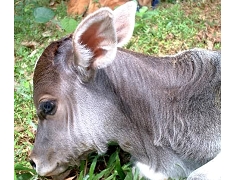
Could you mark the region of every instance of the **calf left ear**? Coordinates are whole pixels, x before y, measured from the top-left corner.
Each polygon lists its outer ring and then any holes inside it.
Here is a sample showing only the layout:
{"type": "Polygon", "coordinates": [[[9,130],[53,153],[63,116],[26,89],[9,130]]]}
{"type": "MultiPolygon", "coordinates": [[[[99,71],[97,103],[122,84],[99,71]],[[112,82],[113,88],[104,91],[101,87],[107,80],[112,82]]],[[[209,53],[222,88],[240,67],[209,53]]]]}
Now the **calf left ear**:
{"type": "Polygon", "coordinates": [[[117,38],[114,23],[113,13],[111,9],[107,8],[103,8],[86,17],[78,26],[75,31],[73,35],[73,43],[74,59],[76,64],[82,68],[85,74],[88,75],[88,71],[92,71],[96,69],[103,68],[110,64],[115,58],[117,49],[117,38]]]}
{"type": "Polygon", "coordinates": [[[124,4],[125,5],[120,6],[114,10],[113,14],[114,14],[115,25],[117,36],[118,45],[116,46],[121,47],[128,43],[132,36],[134,30],[135,22],[135,14],[137,10],[137,5],[134,1],[130,1],[124,4]]]}

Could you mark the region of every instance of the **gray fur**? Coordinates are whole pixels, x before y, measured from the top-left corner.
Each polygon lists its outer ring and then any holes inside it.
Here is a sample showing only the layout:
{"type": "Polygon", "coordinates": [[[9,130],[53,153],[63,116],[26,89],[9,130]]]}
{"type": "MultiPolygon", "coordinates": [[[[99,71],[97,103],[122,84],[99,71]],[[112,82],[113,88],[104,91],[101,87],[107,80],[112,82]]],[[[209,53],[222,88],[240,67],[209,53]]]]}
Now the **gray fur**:
{"type": "MultiPolygon", "coordinates": [[[[42,139],[47,135],[52,149],[56,145],[56,149],[63,149],[65,156],[62,151],[56,150],[56,155],[61,161],[77,157],[86,151],[96,150],[100,153],[105,153],[109,142],[118,142],[122,149],[132,154],[137,161],[148,164],[157,171],[161,171],[171,177],[186,176],[191,172],[215,157],[220,151],[220,53],[205,50],[197,49],[182,52],[175,56],[170,56],[159,58],[148,56],[119,49],[115,60],[111,66],[97,71],[95,78],[84,84],[78,76],[82,74],[73,66],[67,66],[68,60],[72,59],[70,51],[71,41],[70,38],[62,42],[55,58],[55,70],[58,74],[60,81],[58,86],[46,86],[47,94],[52,94],[65,107],[48,120],[40,121],[38,127],[38,132],[34,152],[38,143],[42,152],[46,152],[43,147],[49,148],[44,141],[38,142],[38,138],[42,139]]],[[[45,89],[42,81],[40,90],[45,89]]]]}
{"type": "Polygon", "coordinates": [[[75,64],[72,41],[73,36],[69,36],[59,41],[52,43],[43,53],[36,65],[34,76],[34,101],[38,114],[40,110],[39,103],[46,100],[56,100],[57,113],[39,119],[37,134],[31,157],[35,163],[37,172],[41,175],[55,175],[61,173],[71,164],[78,164],[89,152],[96,151],[101,154],[106,152],[108,143],[117,142],[123,150],[130,153],[135,161],[148,165],[155,171],[173,178],[186,177],[195,170],[213,159],[219,154],[221,147],[220,143],[221,133],[221,69],[220,62],[221,52],[201,49],[193,49],[181,52],[173,56],[159,57],[149,56],[118,48],[115,59],[109,66],[99,69],[89,69],[92,78],[84,76],[87,70],[75,64]]]}

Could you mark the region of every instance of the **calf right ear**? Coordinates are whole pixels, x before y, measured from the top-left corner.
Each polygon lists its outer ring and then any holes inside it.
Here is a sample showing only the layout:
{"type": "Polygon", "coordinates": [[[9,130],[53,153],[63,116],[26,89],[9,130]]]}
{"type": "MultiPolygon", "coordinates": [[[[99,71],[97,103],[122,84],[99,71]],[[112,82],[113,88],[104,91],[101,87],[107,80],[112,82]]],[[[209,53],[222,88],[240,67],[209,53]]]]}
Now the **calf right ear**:
{"type": "Polygon", "coordinates": [[[75,64],[78,65],[84,77],[83,78],[85,82],[93,75],[95,70],[101,68],[105,67],[112,62],[116,55],[117,47],[117,42],[116,31],[114,26],[113,15],[112,10],[108,8],[101,8],[92,14],[88,15],[78,26],[75,31],[73,35],[73,49],[75,64]]]}
{"type": "Polygon", "coordinates": [[[92,14],[87,16],[78,26],[73,35],[73,47],[75,63],[80,66],[84,68],[93,69],[102,68],[108,65],[115,58],[117,49],[117,40],[116,31],[114,26],[112,10],[108,8],[102,8],[92,14]]]}
{"type": "Polygon", "coordinates": [[[117,8],[114,12],[109,8],[105,7],[100,9],[89,15],[79,24],[75,31],[73,35],[73,47],[74,59],[75,63],[79,68],[82,75],[82,81],[88,81],[95,73],[96,69],[104,68],[105,67],[112,63],[116,56],[117,51],[117,47],[121,46],[129,41],[132,35],[135,23],[136,2],[131,1],[117,8]]]}

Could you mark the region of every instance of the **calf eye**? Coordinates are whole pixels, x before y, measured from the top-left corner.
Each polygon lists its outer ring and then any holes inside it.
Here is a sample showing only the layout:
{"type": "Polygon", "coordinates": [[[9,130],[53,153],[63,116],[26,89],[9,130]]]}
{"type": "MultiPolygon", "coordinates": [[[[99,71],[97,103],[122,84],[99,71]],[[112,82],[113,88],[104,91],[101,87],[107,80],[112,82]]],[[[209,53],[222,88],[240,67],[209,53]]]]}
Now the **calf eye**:
{"type": "Polygon", "coordinates": [[[56,102],[54,101],[43,101],[45,102],[41,102],[39,105],[39,107],[38,111],[39,109],[39,115],[40,113],[41,117],[45,117],[47,115],[54,115],[56,111],[56,102]]]}

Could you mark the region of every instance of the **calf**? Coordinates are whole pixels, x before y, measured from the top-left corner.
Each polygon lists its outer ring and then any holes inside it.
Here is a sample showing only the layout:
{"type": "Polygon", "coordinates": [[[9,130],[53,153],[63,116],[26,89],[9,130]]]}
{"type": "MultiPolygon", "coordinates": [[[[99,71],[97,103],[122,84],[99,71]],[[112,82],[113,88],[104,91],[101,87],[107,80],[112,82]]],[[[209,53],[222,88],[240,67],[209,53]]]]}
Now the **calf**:
{"type": "Polygon", "coordinates": [[[36,168],[37,173],[42,176],[56,175],[65,171],[69,165],[76,165],[91,152],[96,151],[100,154],[106,153],[109,142],[116,142],[125,151],[131,154],[137,168],[139,168],[142,174],[152,180],[165,179],[169,177],[176,178],[182,177],[206,179],[214,179],[214,174],[220,151],[220,115],[221,87],[220,70],[220,52],[210,51],[202,49],[193,49],[181,52],[175,55],[160,57],[149,56],[119,48],[129,41],[133,32],[135,21],[136,3],[129,2],[112,11],[108,8],[102,8],[86,17],[78,26],[73,34],[58,41],[53,42],[46,48],[36,64],[33,80],[34,85],[33,98],[39,120],[34,147],[30,156],[32,165],[36,168]]]}

